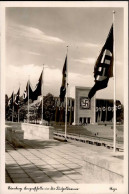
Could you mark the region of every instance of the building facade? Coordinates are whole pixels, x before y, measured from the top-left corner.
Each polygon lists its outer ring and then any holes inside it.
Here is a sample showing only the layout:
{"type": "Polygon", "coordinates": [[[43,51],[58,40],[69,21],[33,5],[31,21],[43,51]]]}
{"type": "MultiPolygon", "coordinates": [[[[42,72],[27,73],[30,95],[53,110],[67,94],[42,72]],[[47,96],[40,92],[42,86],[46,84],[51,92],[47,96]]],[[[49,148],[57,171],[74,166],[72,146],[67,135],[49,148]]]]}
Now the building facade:
{"type": "MultiPolygon", "coordinates": [[[[113,118],[114,106],[113,99],[95,99],[95,95],[91,100],[89,99],[88,98],[88,94],[91,88],[87,87],[75,87],[75,94],[74,113],[74,124],[76,125],[94,123],[113,122],[113,118]]],[[[120,101],[118,100],[116,100],[116,120],[119,121],[121,120],[122,116],[122,106],[120,101]]]]}
{"type": "Polygon", "coordinates": [[[77,125],[82,124],[95,123],[95,97],[93,97],[90,101],[88,98],[88,94],[90,90],[90,88],[86,87],[75,87],[75,95],[74,112],[74,124],[77,125]]]}
{"type": "MultiPolygon", "coordinates": [[[[74,99],[70,97],[67,98],[67,121],[69,124],[76,125],[84,125],[94,123],[113,122],[113,114],[114,108],[112,99],[95,99],[95,95],[91,100],[88,98],[88,94],[91,88],[87,87],[81,87],[77,86],[79,87],[75,87],[75,99],[74,99]]],[[[66,99],[64,99],[64,102],[60,102],[60,98],[58,97],[54,97],[53,95],[54,103],[54,108],[52,113],[53,115],[51,119],[51,121],[53,121],[57,123],[62,123],[62,125],[65,121],[65,119],[66,99]]],[[[121,101],[116,100],[116,113],[117,121],[121,119],[122,110],[122,106],[120,102],[121,101]]],[[[32,108],[32,116],[36,115],[35,117],[37,118],[41,115],[41,111],[40,109],[39,111],[39,116],[37,116],[38,111],[38,107],[40,104],[40,108],[41,110],[41,106],[41,102],[35,102],[37,108],[32,108]]]]}

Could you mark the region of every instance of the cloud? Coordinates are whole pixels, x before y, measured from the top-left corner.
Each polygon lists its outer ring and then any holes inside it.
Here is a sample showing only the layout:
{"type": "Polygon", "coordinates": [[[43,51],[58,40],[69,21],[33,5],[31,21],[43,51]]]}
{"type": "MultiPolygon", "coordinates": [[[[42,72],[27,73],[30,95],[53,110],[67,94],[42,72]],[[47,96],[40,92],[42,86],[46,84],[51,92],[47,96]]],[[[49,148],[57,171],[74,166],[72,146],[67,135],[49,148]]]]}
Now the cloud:
{"type": "MultiPolygon", "coordinates": [[[[16,93],[18,89],[20,83],[20,88],[21,94],[19,95],[22,95],[24,90],[25,90],[28,79],[30,77],[31,86],[33,90],[34,90],[37,83],[42,70],[42,66],[37,66],[33,64],[27,64],[29,65],[17,66],[11,65],[7,67],[6,68],[6,92],[10,97],[13,90],[16,93]]],[[[51,93],[55,96],[59,96],[60,89],[62,81],[62,70],[57,68],[53,69],[47,66],[45,66],[44,73],[44,95],[48,94],[46,93],[51,93]]],[[[78,74],[80,73],[69,72],[68,75],[68,81],[69,85],[68,90],[68,96],[75,97],[75,86],[92,87],[94,84],[94,78],[92,74],[87,75],[78,74]]],[[[110,79],[109,82],[108,87],[105,89],[97,92],[96,96],[97,98],[103,96],[103,98],[113,98],[113,86],[112,88],[113,83],[113,79],[110,79]]],[[[123,96],[123,91],[119,88],[123,88],[122,85],[123,84],[122,80],[117,79],[117,86],[116,84],[117,90],[117,99],[120,99],[122,102],[122,98],[120,94],[121,92],[123,96]]]]}
{"type": "MultiPolygon", "coordinates": [[[[42,70],[42,66],[37,66],[33,64],[29,64],[27,65],[17,66],[13,65],[9,65],[6,69],[6,93],[10,96],[13,90],[16,93],[19,87],[19,83],[20,84],[21,92],[21,96],[25,89],[28,79],[30,79],[32,89],[34,90],[37,83],[42,70]]],[[[62,78],[62,74],[60,70],[58,69],[52,69],[47,66],[45,66],[44,71],[44,84],[45,94],[48,92],[54,92],[55,89],[59,90],[61,83],[62,78]]]]}
{"type": "Polygon", "coordinates": [[[20,25],[12,24],[8,26],[7,31],[7,35],[11,36],[15,38],[22,38],[32,41],[40,42],[43,43],[41,42],[52,43],[61,43],[65,42],[61,39],[57,37],[51,36],[46,34],[42,31],[37,28],[27,26],[23,25],[20,25]]]}
{"type": "Polygon", "coordinates": [[[36,52],[35,52],[24,50],[21,51],[27,54],[39,56],[41,56],[41,54],[36,52]]]}
{"type": "MultiPolygon", "coordinates": [[[[28,79],[30,78],[32,89],[35,89],[35,85],[37,84],[40,74],[42,70],[42,66],[37,66],[33,64],[29,64],[18,67],[20,66],[9,65],[6,69],[6,94],[7,92],[10,96],[13,90],[16,93],[19,87],[19,83],[21,87],[21,94],[25,89],[28,79]]],[[[44,90],[46,95],[49,92],[53,94],[58,96],[59,94],[60,88],[62,81],[62,73],[61,69],[56,69],[58,68],[53,69],[48,67],[49,66],[45,66],[44,73],[44,90]]],[[[82,75],[77,73],[69,72],[69,75],[68,80],[70,88],[76,85],[85,85],[87,82],[88,86],[93,80],[92,76],[86,75],[82,75]]]]}
{"type": "Polygon", "coordinates": [[[87,42],[82,44],[84,45],[82,46],[87,47],[95,48],[98,47],[102,47],[100,46],[102,45],[93,43],[87,42]]]}
{"type": "Polygon", "coordinates": [[[79,59],[73,59],[73,61],[87,64],[95,64],[96,58],[83,58],[79,59]]]}

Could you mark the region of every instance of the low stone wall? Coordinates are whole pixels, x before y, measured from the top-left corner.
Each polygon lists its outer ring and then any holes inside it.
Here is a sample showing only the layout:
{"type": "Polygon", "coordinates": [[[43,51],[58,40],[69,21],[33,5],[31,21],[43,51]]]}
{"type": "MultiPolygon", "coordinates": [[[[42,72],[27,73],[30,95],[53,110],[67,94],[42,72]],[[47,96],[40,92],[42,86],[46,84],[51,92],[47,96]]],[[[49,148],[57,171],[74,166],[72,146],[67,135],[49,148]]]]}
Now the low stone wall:
{"type": "Polygon", "coordinates": [[[13,144],[15,147],[23,147],[23,141],[24,135],[24,131],[20,130],[13,129],[12,127],[8,126],[6,126],[5,130],[6,128],[6,140],[13,144]]]}
{"type": "Polygon", "coordinates": [[[24,132],[24,139],[43,139],[47,140],[49,139],[53,139],[53,127],[49,126],[39,125],[33,124],[23,123],[22,122],[21,127],[24,132]]]}
{"type": "Polygon", "coordinates": [[[124,178],[123,173],[123,160],[121,159],[117,159],[121,156],[117,156],[117,154],[114,154],[114,155],[110,153],[106,154],[100,154],[98,157],[98,154],[94,153],[90,153],[83,157],[84,164],[82,169],[83,171],[83,179],[85,183],[104,183],[108,184],[119,183],[123,183],[124,178]]]}

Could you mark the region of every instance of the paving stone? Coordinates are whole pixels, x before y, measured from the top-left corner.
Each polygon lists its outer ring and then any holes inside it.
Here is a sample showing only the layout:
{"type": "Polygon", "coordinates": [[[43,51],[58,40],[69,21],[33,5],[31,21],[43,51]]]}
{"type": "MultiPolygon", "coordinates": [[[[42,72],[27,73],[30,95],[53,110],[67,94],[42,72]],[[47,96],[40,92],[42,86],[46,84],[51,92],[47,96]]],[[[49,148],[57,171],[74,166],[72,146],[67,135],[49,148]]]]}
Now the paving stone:
{"type": "Polygon", "coordinates": [[[62,177],[63,175],[64,174],[58,171],[47,171],[49,172],[45,172],[49,177],[53,178],[58,177],[62,177]]]}
{"type": "Polygon", "coordinates": [[[11,165],[15,165],[16,163],[16,161],[8,161],[7,159],[6,164],[9,165],[7,164],[11,165]]]}
{"type": "Polygon", "coordinates": [[[54,181],[58,184],[73,184],[77,183],[73,180],[69,179],[70,180],[56,180],[54,181]]]}
{"type": "Polygon", "coordinates": [[[55,183],[55,181],[50,178],[51,177],[45,176],[43,177],[35,177],[33,178],[36,183],[55,183]]]}
{"type": "Polygon", "coordinates": [[[68,175],[74,174],[78,173],[74,170],[71,169],[67,170],[62,171],[63,174],[68,175]]]}
{"type": "Polygon", "coordinates": [[[78,180],[82,179],[82,174],[81,176],[78,172],[78,174],[68,174],[66,175],[72,179],[80,179],[78,180]]]}
{"type": "Polygon", "coordinates": [[[30,162],[31,163],[22,165],[22,167],[28,168],[29,167],[35,167],[35,165],[30,162]]]}
{"type": "Polygon", "coordinates": [[[6,177],[5,182],[8,183],[13,183],[13,181],[9,178],[11,177],[6,177]]]}
{"type": "Polygon", "coordinates": [[[8,173],[12,174],[16,174],[14,173],[19,174],[23,173],[25,172],[21,169],[8,169],[8,171],[7,169],[8,173]]]}
{"type": "Polygon", "coordinates": [[[48,164],[44,164],[46,165],[36,165],[39,169],[44,170],[49,169],[53,169],[54,167],[48,164]]]}
{"type": "Polygon", "coordinates": [[[29,176],[34,177],[44,176],[46,174],[42,171],[36,171],[32,172],[29,172],[27,173],[29,176]]]}
{"type": "Polygon", "coordinates": [[[67,170],[69,168],[65,166],[66,165],[60,164],[52,164],[53,167],[59,170],[67,170]]]}
{"type": "Polygon", "coordinates": [[[57,176],[52,176],[52,179],[56,181],[58,180],[61,181],[70,181],[71,179],[69,177],[65,176],[62,174],[62,176],[57,177],[59,176],[55,177],[57,176]]]}
{"type": "Polygon", "coordinates": [[[61,163],[66,165],[67,164],[73,163],[70,161],[65,159],[61,159],[60,162],[61,163]]]}
{"type": "Polygon", "coordinates": [[[29,176],[25,173],[21,174],[22,173],[18,174],[20,173],[15,174],[11,173],[9,174],[11,178],[24,178],[22,177],[27,178],[29,176]]]}
{"type": "Polygon", "coordinates": [[[25,177],[21,178],[12,178],[13,182],[16,183],[34,183],[34,181],[33,180],[29,178],[23,178],[25,177]]]}
{"type": "Polygon", "coordinates": [[[73,169],[74,168],[75,169],[81,167],[77,164],[71,163],[69,163],[65,165],[68,166],[68,167],[73,169]]]}
{"type": "Polygon", "coordinates": [[[74,171],[78,172],[78,173],[82,174],[82,168],[83,167],[74,169],[74,171]]]}
{"type": "Polygon", "coordinates": [[[22,168],[18,165],[13,166],[11,165],[6,165],[6,169],[8,170],[9,169],[14,170],[12,169],[20,170],[22,168]]]}
{"type": "Polygon", "coordinates": [[[60,164],[58,161],[54,160],[50,160],[46,162],[49,164],[60,164]]]}
{"type": "Polygon", "coordinates": [[[26,173],[30,172],[34,172],[38,170],[38,168],[26,168],[24,169],[26,173]]]}

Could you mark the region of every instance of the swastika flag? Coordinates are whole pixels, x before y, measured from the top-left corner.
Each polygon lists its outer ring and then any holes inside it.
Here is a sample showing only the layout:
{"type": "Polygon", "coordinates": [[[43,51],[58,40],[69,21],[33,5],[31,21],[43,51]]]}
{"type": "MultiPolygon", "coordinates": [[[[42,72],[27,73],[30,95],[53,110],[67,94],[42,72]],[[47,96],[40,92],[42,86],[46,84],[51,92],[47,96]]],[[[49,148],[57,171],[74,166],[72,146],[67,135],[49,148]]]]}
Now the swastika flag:
{"type": "Polygon", "coordinates": [[[88,95],[89,99],[90,99],[95,95],[96,91],[103,89],[107,87],[108,83],[110,77],[113,77],[113,25],[112,25],[110,30],[106,41],[101,51],[99,56],[98,57],[94,67],[94,73],[95,83],[93,87],[91,89],[88,95]]]}
{"type": "Polygon", "coordinates": [[[65,97],[66,91],[66,83],[67,69],[67,57],[66,55],[65,62],[63,67],[62,76],[62,84],[60,90],[60,101],[63,102],[65,97]]]}

